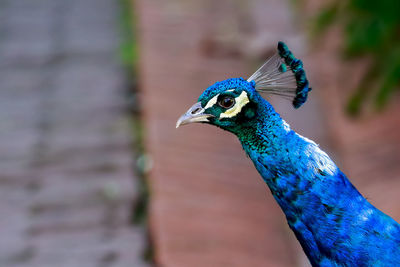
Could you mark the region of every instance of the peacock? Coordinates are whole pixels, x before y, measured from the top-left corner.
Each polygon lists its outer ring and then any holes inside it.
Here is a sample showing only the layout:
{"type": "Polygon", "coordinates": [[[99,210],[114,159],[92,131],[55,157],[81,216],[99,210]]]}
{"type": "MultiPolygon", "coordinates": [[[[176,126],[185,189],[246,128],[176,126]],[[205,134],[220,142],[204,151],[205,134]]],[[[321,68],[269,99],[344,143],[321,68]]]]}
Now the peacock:
{"type": "Polygon", "coordinates": [[[215,83],[206,89],[200,96],[197,103],[178,119],[176,126],[197,122],[211,124],[230,132],[237,136],[244,150],[269,188],[285,215],[289,226],[300,243],[312,266],[400,266],[400,225],[393,219],[376,208],[365,199],[325,152],[321,150],[317,144],[293,131],[275,110],[269,102],[262,97],[263,93],[279,95],[291,100],[294,108],[298,108],[304,104],[311,89],[301,60],[297,59],[283,42],[278,42],[277,53],[270,58],[248,79],[232,78],[215,83]]]}

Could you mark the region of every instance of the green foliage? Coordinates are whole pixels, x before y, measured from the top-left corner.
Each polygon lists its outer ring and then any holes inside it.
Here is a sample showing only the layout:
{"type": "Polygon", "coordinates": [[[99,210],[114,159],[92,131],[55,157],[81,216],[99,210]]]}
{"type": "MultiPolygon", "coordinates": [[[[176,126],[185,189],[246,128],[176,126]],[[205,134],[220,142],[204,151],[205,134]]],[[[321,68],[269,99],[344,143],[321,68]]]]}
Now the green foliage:
{"type": "Polygon", "coordinates": [[[318,14],[314,27],[314,34],[319,34],[323,32],[329,26],[330,26],[337,17],[338,11],[338,6],[340,6],[336,3],[334,3],[326,7],[318,14]]]}
{"type": "Polygon", "coordinates": [[[341,25],[345,35],[345,49],[344,54],[349,58],[370,57],[372,60],[367,72],[360,84],[356,92],[350,100],[348,106],[348,110],[351,114],[355,114],[359,113],[363,104],[368,99],[367,96],[371,95],[376,108],[382,108],[387,102],[394,91],[400,89],[400,0],[349,0],[347,1],[335,0],[331,4],[324,8],[317,16],[315,26],[315,33],[320,34],[329,26],[334,23],[341,25]]]}
{"type": "MultiPolygon", "coordinates": [[[[151,166],[151,159],[145,154],[144,139],[145,134],[143,125],[140,119],[140,106],[137,100],[137,81],[138,45],[135,29],[136,19],[134,9],[133,0],[119,0],[120,9],[119,20],[119,28],[121,37],[119,51],[120,60],[126,69],[127,77],[127,93],[126,98],[129,106],[131,127],[132,131],[132,143],[136,157],[136,164],[135,168],[138,181],[136,185],[138,188],[138,195],[132,208],[132,223],[139,225],[146,226],[148,222],[148,213],[150,197],[150,189],[146,175],[151,166]]],[[[149,234],[147,240],[147,245],[143,254],[143,258],[152,266],[154,262],[154,251],[149,234]]]]}
{"type": "Polygon", "coordinates": [[[119,22],[120,26],[119,27],[121,35],[121,39],[119,51],[120,58],[122,63],[127,67],[135,71],[136,65],[138,61],[138,46],[137,41],[135,38],[135,34],[134,30],[132,26],[135,22],[135,15],[133,11],[132,0],[120,0],[120,11],[119,22]]]}

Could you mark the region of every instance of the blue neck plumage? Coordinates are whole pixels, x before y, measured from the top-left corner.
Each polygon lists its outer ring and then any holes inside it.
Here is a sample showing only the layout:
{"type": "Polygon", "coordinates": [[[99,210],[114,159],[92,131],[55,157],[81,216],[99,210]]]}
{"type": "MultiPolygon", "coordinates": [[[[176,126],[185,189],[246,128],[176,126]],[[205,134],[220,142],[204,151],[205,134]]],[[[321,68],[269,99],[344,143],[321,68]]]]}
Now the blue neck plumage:
{"type": "Polygon", "coordinates": [[[342,229],[342,225],[348,223],[352,220],[354,212],[362,213],[375,208],[367,202],[326,154],[313,142],[297,134],[282,120],[269,103],[265,101],[259,110],[257,118],[253,123],[246,126],[237,135],[244,149],[269,187],[274,197],[284,212],[291,228],[314,266],[319,266],[325,256],[322,250],[331,251],[336,241],[346,237],[348,233],[341,231],[332,232],[331,229],[342,229]]]}

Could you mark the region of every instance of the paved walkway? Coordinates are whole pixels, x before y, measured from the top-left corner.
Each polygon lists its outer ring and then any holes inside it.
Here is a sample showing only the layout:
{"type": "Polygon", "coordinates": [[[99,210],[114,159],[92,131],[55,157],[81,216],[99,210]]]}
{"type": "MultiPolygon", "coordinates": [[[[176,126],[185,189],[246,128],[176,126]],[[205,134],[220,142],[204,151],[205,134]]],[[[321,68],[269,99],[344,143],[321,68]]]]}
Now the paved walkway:
{"type": "Polygon", "coordinates": [[[112,0],[0,0],[0,215],[0,266],[59,267],[117,267],[148,266],[140,259],[145,245],[144,230],[130,224],[133,200],[136,195],[134,176],[132,172],[132,155],[129,118],[124,109],[124,73],[118,64],[116,52],[119,42],[117,34],[118,1],[112,0]]]}

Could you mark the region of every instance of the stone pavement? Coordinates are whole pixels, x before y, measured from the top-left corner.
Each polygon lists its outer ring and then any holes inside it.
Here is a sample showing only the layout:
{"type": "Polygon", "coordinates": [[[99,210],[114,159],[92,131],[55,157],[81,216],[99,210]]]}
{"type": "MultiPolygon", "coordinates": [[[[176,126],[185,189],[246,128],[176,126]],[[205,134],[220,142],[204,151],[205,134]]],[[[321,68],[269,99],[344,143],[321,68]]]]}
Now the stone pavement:
{"type": "Polygon", "coordinates": [[[136,181],[132,172],[132,156],[130,118],[126,112],[124,72],[118,63],[117,50],[119,44],[118,31],[118,0],[0,0],[0,215],[0,266],[81,267],[117,267],[148,266],[141,260],[146,241],[144,229],[131,225],[132,207],[136,194],[136,181]]]}

